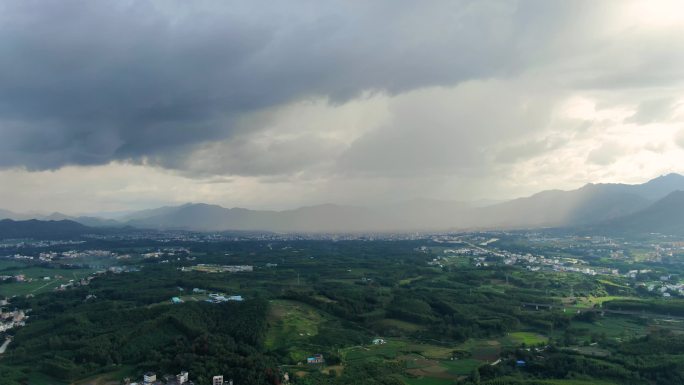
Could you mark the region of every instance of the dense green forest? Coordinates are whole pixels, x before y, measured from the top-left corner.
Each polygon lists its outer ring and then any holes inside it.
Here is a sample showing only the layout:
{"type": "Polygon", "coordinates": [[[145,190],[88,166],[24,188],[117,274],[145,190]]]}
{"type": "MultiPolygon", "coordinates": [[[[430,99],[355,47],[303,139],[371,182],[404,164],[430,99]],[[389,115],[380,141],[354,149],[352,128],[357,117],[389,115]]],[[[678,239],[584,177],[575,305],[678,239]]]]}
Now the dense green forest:
{"type": "MultiPolygon", "coordinates": [[[[96,373],[108,371],[123,365],[131,365],[163,373],[175,373],[179,367],[191,371],[199,383],[206,383],[215,374],[230,373],[247,385],[273,382],[268,369],[274,367],[274,362],[260,351],[265,329],[266,301],[258,299],[239,303],[228,303],[217,305],[201,302],[176,305],[137,306],[142,298],[126,298],[125,294],[112,300],[83,302],[83,291],[74,290],[38,300],[32,304],[39,310],[29,327],[19,330],[13,342],[18,347],[3,361],[4,365],[38,370],[55,379],[71,381],[96,373]]],[[[97,292],[104,296],[107,289],[97,292]]]]}
{"type": "MultiPolygon", "coordinates": [[[[0,359],[0,384],[65,384],[100,376],[119,383],[124,377],[138,378],[145,370],[172,374],[187,369],[197,384],[208,384],[212,376],[221,374],[241,385],[282,383],[285,372],[296,384],[591,384],[645,384],[684,383],[684,342],[678,321],[668,324],[648,318],[602,312],[619,309],[676,316],[681,314],[681,300],[666,301],[639,296],[638,291],[616,278],[612,281],[584,275],[529,271],[509,266],[476,267],[468,263],[438,267],[428,265],[434,252],[416,251],[423,241],[330,242],[326,241],[195,243],[190,258],[129,260],[122,263],[138,265],[140,272],[101,274],[86,286],[12,299],[12,306],[31,310],[28,325],[15,330],[10,350],[0,359]],[[199,263],[248,264],[255,266],[254,272],[226,273],[183,272],[179,268],[199,263]],[[214,292],[243,295],[244,302],[211,303],[195,292],[214,292]],[[320,352],[327,360],[323,367],[306,365],[306,357],[320,352]],[[525,303],[548,304],[556,309],[528,308],[525,303]],[[380,336],[388,343],[375,347],[370,341],[380,336]],[[171,304],[172,296],[182,297],[185,303],[171,304]]],[[[97,246],[129,253],[140,249],[143,241],[101,243],[97,246]]]]}

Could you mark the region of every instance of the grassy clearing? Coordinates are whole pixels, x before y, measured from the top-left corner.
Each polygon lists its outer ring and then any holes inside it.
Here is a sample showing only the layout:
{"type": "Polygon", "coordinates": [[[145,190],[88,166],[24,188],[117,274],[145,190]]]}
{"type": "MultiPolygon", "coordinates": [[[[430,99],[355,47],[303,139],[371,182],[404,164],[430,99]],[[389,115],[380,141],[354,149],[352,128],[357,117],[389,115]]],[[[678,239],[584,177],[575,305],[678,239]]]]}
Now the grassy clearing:
{"type": "Polygon", "coordinates": [[[471,354],[471,358],[486,362],[492,362],[498,359],[501,352],[502,343],[497,340],[471,339],[458,346],[458,350],[470,352],[471,354]]]}
{"type": "Polygon", "coordinates": [[[346,360],[354,360],[372,358],[395,359],[400,359],[408,361],[415,360],[449,360],[453,355],[455,347],[446,347],[435,345],[410,342],[405,340],[389,340],[386,344],[378,345],[373,345],[349,348],[343,351],[346,360]]]}
{"type": "Polygon", "coordinates": [[[65,277],[57,279],[52,279],[48,281],[40,280],[37,279],[31,282],[14,282],[0,285],[0,297],[7,296],[5,297],[20,296],[31,294],[37,294],[52,291],[61,284],[67,284],[70,279],[77,279],[88,276],[88,272],[84,274],[82,270],[80,274],[76,274],[76,278],[70,277],[65,277]]]}
{"type": "Polygon", "coordinates": [[[607,350],[595,347],[596,346],[583,346],[575,348],[570,349],[584,355],[596,357],[606,357],[610,355],[610,352],[607,350]]]}
{"type": "Polygon", "coordinates": [[[624,288],[629,289],[629,287],[621,284],[615,283],[615,282],[604,279],[599,279],[598,282],[608,286],[611,286],[620,288],[624,288]]]}
{"type": "Polygon", "coordinates": [[[318,325],[325,319],[313,308],[300,302],[281,300],[275,300],[271,302],[271,313],[269,319],[271,326],[268,331],[265,344],[269,348],[273,348],[291,345],[294,341],[303,340],[318,333],[318,325]]]}
{"type": "Polygon", "coordinates": [[[444,361],[441,365],[447,369],[449,373],[459,376],[466,376],[470,374],[474,369],[482,365],[483,363],[482,361],[471,359],[458,359],[460,360],[448,361],[444,361]]]}
{"type": "Polygon", "coordinates": [[[33,281],[15,282],[0,284],[0,296],[5,296],[9,297],[16,296],[21,296],[29,294],[37,294],[52,291],[61,284],[67,284],[71,279],[76,280],[89,276],[94,270],[92,269],[71,269],[49,268],[38,266],[31,266],[20,262],[8,261],[0,261],[0,267],[4,267],[0,275],[16,275],[23,274],[28,279],[33,281]],[[51,280],[43,280],[44,277],[49,277],[51,280]]]}
{"type": "Polygon", "coordinates": [[[378,322],[379,325],[392,329],[397,329],[401,331],[408,332],[412,332],[419,331],[425,328],[421,325],[401,320],[393,319],[389,319],[384,319],[378,322]]]}
{"type": "Polygon", "coordinates": [[[183,295],[179,298],[185,302],[196,302],[205,301],[209,299],[210,298],[208,295],[204,294],[194,294],[190,295],[183,295]]]}
{"type": "Polygon", "coordinates": [[[66,385],[66,382],[56,380],[39,372],[35,370],[31,370],[27,372],[28,382],[30,384],[40,384],[61,385],[66,385]]]}
{"type": "Polygon", "coordinates": [[[408,285],[414,282],[423,278],[423,276],[416,276],[418,277],[414,277],[403,279],[399,281],[399,285],[402,286],[408,285]]]}
{"type": "Polygon", "coordinates": [[[24,263],[19,261],[4,259],[0,259],[0,273],[5,274],[7,274],[3,271],[7,270],[17,268],[25,267],[27,265],[24,263]]]}
{"type": "Polygon", "coordinates": [[[428,377],[414,378],[408,378],[406,377],[402,380],[408,385],[449,385],[453,384],[453,380],[448,379],[432,378],[428,377]]]}
{"type": "Polygon", "coordinates": [[[483,382],[481,383],[487,385],[491,384],[508,383],[505,381],[509,380],[514,381],[515,384],[519,384],[521,385],[525,384],[534,385],[618,385],[617,383],[592,379],[592,380],[565,379],[549,380],[522,380],[518,378],[502,377],[490,382],[483,382]]]}
{"type": "Polygon", "coordinates": [[[424,344],[409,344],[404,347],[404,351],[411,352],[415,352],[427,358],[434,359],[449,359],[452,357],[454,349],[453,347],[445,347],[436,345],[424,344]]]}
{"type": "Polygon", "coordinates": [[[122,379],[126,377],[132,377],[136,374],[133,366],[124,365],[126,366],[121,366],[118,370],[111,372],[83,379],[75,382],[69,385],[116,385],[121,384],[122,379]]]}
{"type": "Polygon", "coordinates": [[[313,298],[321,302],[328,303],[337,303],[337,301],[331,299],[325,296],[321,295],[314,295],[313,298]]]}
{"type": "Polygon", "coordinates": [[[533,345],[544,344],[548,342],[548,337],[536,333],[528,332],[512,332],[514,333],[509,333],[508,337],[517,345],[523,343],[527,345],[533,345]]]}
{"type": "Polygon", "coordinates": [[[92,269],[72,269],[50,268],[35,266],[24,266],[14,267],[4,270],[1,274],[12,275],[22,274],[29,278],[42,278],[46,276],[54,278],[55,276],[59,276],[72,279],[76,276],[85,276],[92,272],[92,269]]]}
{"type": "Polygon", "coordinates": [[[649,326],[647,322],[632,317],[615,315],[610,314],[600,318],[595,323],[581,322],[575,322],[571,328],[572,332],[581,337],[588,339],[591,334],[604,334],[609,338],[629,339],[646,335],[649,326]]]}
{"type": "Polygon", "coordinates": [[[596,305],[602,305],[604,302],[616,300],[632,300],[637,299],[636,297],[622,296],[604,296],[598,297],[590,296],[588,297],[570,298],[566,298],[562,299],[564,303],[574,308],[581,308],[581,309],[594,307],[596,305]],[[574,303],[569,303],[574,300],[574,303]]]}
{"type": "MultiPolygon", "coordinates": [[[[366,360],[388,360],[405,362],[406,368],[406,376],[403,380],[408,384],[452,384],[456,381],[471,373],[473,369],[486,363],[476,358],[452,359],[457,348],[421,343],[400,339],[398,340],[389,340],[385,345],[378,345],[348,348],[342,352],[345,361],[366,360]]],[[[475,350],[487,349],[486,356],[498,355],[499,350],[498,341],[478,341],[470,343],[469,347],[475,350]]]]}
{"type": "Polygon", "coordinates": [[[335,366],[330,366],[326,367],[321,370],[324,374],[329,374],[334,371],[337,375],[341,375],[344,370],[344,366],[342,365],[333,365],[335,366]]]}
{"type": "Polygon", "coordinates": [[[313,308],[305,304],[294,301],[280,300],[275,300],[271,302],[271,312],[269,315],[269,327],[265,341],[265,346],[269,349],[275,350],[280,349],[286,350],[290,359],[296,362],[304,361],[312,352],[307,348],[308,344],[307,340],[318,334],[318,326],[327,319],[313,308]]]}
{"type": "Polygon", "coordinates": [[[376,358],[385,359],[390,359],[392,360],[397,358],[401,352],[405,352],[407,344],[405,341],[392,340],[385,343],[387,344],[354,347],[345,349],[342,352],[344,359],[348,361],[360,360],[376,358]]]}
{"type": "Polygon", "coordinates": [[[616,383],[597,380],[568,380],[562,379],[564,380],[550,380],[544,382],[549,385],[617,385],[616,383]]]}

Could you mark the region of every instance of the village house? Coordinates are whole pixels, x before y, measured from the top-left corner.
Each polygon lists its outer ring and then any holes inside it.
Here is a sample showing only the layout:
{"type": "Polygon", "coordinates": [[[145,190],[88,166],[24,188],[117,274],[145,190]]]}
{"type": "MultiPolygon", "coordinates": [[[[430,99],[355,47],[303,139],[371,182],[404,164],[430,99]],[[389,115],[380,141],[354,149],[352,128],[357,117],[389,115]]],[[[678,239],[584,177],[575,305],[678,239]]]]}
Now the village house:
{"type": "Polygon", "coordinates": [[[315,354],[311,357],[308,357],[307,360],[307,364],[312,365],[318,365],[326,363],[322,354],[315,354]]]}

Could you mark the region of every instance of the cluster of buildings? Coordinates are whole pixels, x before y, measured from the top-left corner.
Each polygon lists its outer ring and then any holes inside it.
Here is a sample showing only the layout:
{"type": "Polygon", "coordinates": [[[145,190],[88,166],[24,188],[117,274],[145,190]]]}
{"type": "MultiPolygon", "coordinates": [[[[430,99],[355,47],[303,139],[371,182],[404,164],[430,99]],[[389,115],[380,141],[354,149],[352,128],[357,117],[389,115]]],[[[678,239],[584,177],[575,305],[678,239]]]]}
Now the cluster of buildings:
{"type": "Polygon", "coordinates": [[[535,256],[529,253],[521,254],[511,253],[507,251],[502,251],[505,256],[503,263],[507,265],[522,264],[530,271],[549,270],[557,272],[569,272],[590,275],[608,275],[619,276],[620,274],[618,269],[607,267],[602,267],[590,266],[585,262],[579,259],[563,257],[548,258],[544,256],[535,256]]]}
{"type": "Polygon", "coordinates": [[[244,298],[240,295],[224,296],[226,295],[215,293],[211,293],[213,294],[209,294],[209,298],[206,300],[207,302],[216,303],[228,302],[233,301],[240,302],[244,301],[244,298]]]}
{"type": "MultiPolygon", "coordinates": [[[[0,307],[0,332],[4,332],[13,328],[18,327],[25,326],[26,319],[28,318],[23,310],[19,310],[9,311],[2,307],[0,307]]],[[[8,304],[6,300],[0,301],[0,305],[6,305],[8,304]]]]}
{"type": "MultiPolygon", "coordinates": [[[[157,376],[155,372],[148,372],[144,374],[142,380],[134,382],[129,378],[125,378],[123,382],[126,385],[194,385],[194,382],[190,380],[188,371],[182,371],[176,375],[165,375],[159,378],[157,376]]],[[[234,385],[232,379],[228,380],[224,380],[224,376],[220,375],[212,377],[212,385],[234,385]]]]}
{"type": "MultiPolygon", "coordinates": [[[[530,253],[518,253],[505,250],[488,250],[478,246],[474,246],[470,247],[466,246],[461,248],[447,249],[443,250],[443,256],[438,256],[429,261],[427,265],[442,267],[447,263],[450,257],[457,256],[468,256],[472,257],[472,263],[477,267],[485,267],[489,265],[487,261],[489,257],[495,257],[505,265],[522,265],[528,270],[532,271],[547,270],[561,272],[571,272],[592,275],[602,274],[605,275],[619,275],[618,269],[602,267],[593,267],[589,266],[583,261],[576,258],[558,257],[552,258],[548,258],[542,255],[536,256],[530,253]]],[[[496,241],[496,237],[480,243],[480,245],[485,246],[496,241]]]]}
{"type": "Polygon", "coordinates": [[[32,256],[19,254],[17,253],[13,255],[9,255],[2,257],[6,259],[23,260],[32,260],[35,258],[32,256]]]}
{"type": "Polygon", "coordinates": [[[70,245],[76,245],[85,243],[85,241],[61,240],[53,240],[51,241],[30,241],[6,242],[0,243],[0,249],[5,248],[21,248],[23,247],[38,248],[55,246],[70,245]]]}
{"type": "Polygon", "coordinates": [[[67,282],[68,283],[62,284],[61,284],[53,289],[56,291],[63,291],[74,287],[83,286],[88,286],[94,277],[95,276],[90,276],[76,280],[72,279],[67,282]]]}
{"type": "MultiPolygon", "coordinates": [[[[547,257],[543,255],[534,255],[528,252],[514,252],[503,249],[482,247],[495,242],[496,238],[484,239],[481,243],[479,238],[462,236],[455,238],[440,237],[440,243],[460,244],[464,247],[444,249],[440,255],[427,262],[430,266],[443,267],[449,264],[451,259],[457,257],[470,257],[471,263],[477,267],[484,267],[492,264],[517,265],[531,271],[549,271],[584,274],[593,276],[600,275],[618,276],[636,280],[638,285],[664,297],[684,297],[684,283],[678,282],[667,275],[660,277],[657,282],[652,269],[631,270],[622,273],[616,268],[608,266],[593,266],[588,262],[580,258],[564,257],[547,257]]],[[[570,237],[556,238],[540,237],[534,234],[526,234],[528,241],[539,243],[550,243],[560,251],[564,251],[576,253],[580,252],[588,257],[605,258],[616,260],[623,260],[630,257],[623,247],[653,248],[653,252],[641,253],[648,261],[655,262],[659,261],[661,257],[678,255],[684,251],[684,242],[670,242],[659,244],[628,244],[620,245],[610,238],[602,237],[570,237]]]]}
{"type": "MultiPolygon", "coordinates": [[[[467,240],[462,239],[452,240],[448,243],[462,243],[464,247],[444,249],[442,255],[434,258],[427,264],[432,266],[443,267],[448,264],[450,259],[454,257],[471,257],[472,264],[478,267],[485,267],[494,261],[508,265],[520,265],[531,271],[538,271],[543,270],[561,272],[571,272],[592,275],[620,275],[618,269],[606,267],[598,267],[590,266],[584,261],[577,258],[561,257],[548,258],[543,255],[534,255],[530,253],[522,253],[498,249],[487,249],[483,247],[499,240],[495,238],[487,238],[478,237],[467,240]],[[477,244],[469,243],[474,240],[477,244]]],[[[611,255],[622,257],[623,252],[615,252],[611,255]]]]}
{"type": "MultiPolygon", "coordinates": [[[[652,283],[645,285],[647,290],[650,292],[660,293],[664,297],[670,297],[673,295],[684,296],[684,284],[680,283],[669,283],[661,282],[659,283],[652,283]]],[[[665,280],[660,279],[664,282],[665,280]]]]}
{"type": "Polygon", "coordinates": [[[13,280],[17,282],[25,282],[27,279],[24,274],[19,274],[15,275],[0,275],[0,281],[13,280]]]}
{"type": "Polygon", "coordinates": [[[49,251],[40,253],[38,259],[44,262],[50,262],[57,259],[71,259],[89,257],[100,257],[104,258],[111,257],[115,257],[118,255],[110,251],[104,250],[85,250],[81,251],[75,250],[68,250],[70,251],[59,252],[49,251]]]}
{"type": "Polygon", "coordinates": [[[136,272],[140,271],[140,268],[132,266],[126,266],[128,265],[124,266],[111,266],[106,269],[106,271],[116,274],[132,272],[136,272]]]}
{"type": "MultiPolygon", "coordinates": [[[[208,295],[205,301],[211,303],[236,302],[241,302],[245,299],[240,295],[227,295],[220,293],[212,293],[208,295]]],[[[176,304],[180,304],[184,302],[180,297],[171,297],[171,303],[176,304]]],[[[195,288],[193,290],[193,294],[202,294],[206,293],[206,290],[195,288]]]]}
{"type": "Polygon", "coordinates": [[[475,248],[464,247],[460,248],[452,249],[447,249],[442,252],[445,254],[461,255],[476,256],[484,255],[489,254],[486,252],[479,248],[475,248]]]}
{"type": "Polygon", "coordinates": [[[2,257],[7,259],[22,260],[37,260],[43,262],[50,262],[61,259],[71,259],[87,257],[117,257],[117,254],[110,251],[102,250],[84,250],[80,251],[76,250],[70,250],[62,252],[48,251],[39,253],[37,257],[29,255],[25,255],[17,253],[12,255],[9,255],[2,257]]]}
{"type": "Polygon", "coordinates": [[[315,354],[312,356],[307,358],[307,364],[310,365],[320,365],[325,364],[325,360],[322,354],[315,354]]]}
{"type": "MultiPolygon", "coordinates": [[[[23,274],[19,274],[15,275],[0,275],[0,281],[10,280],[14,280],[16,282],[32,282],[35,280],[49,281],[53,279],[60,279],[64,278],[60,275],[56,275],[53,277],[49,276],[45,276],[41,278],[33,278],[27,277],[23,274]]],[[[94,277],[93,276],[89,276],[78,280],[70,279],[66,284],[62,284],[54,289],[56,290],[64,290],[71,287],[78,286],[87,286],[94,277]]]]}
{"type": "Polygon", "coordinates": [[[174,247],[172,248],[166,248],[158,250],[151,252],[141,254],[142,257],[146,259],[153,258],[167,257],[182,256],[186,256],[190,254],[190,252],[187,248],[181,247],[174,247]]]}
{"type": "MultiPolygon", "coordinates": [[[[443,267],[449,264],[453,257],[471,257],[470,262],[477,267],[485,267],[491,264],[517,265],[531,271],[549,271],[584,274],[593,276],[600,275],[619,276],[637,280],[639,285],[654,293],[659,292],[663,297],[684,296],[684,283],[673,282],[667,278],[659,280],[662,282],[649,282],[654,274],[651,269],[633,270],[621,273],[619,269],[609,266],[594,266],[581,257],[548,257],[527,252],[513,251],[497,248],[486,247],[497,241],[497,238],[491,238],[492,233],[484,236],[462,235],[432,237],[436,243],[460,244],[461,246],[442,250],[443,255],[437,256],[427,263],[432,266],[443,267]]],[[[629,250],[635,248],[639,250],[640,257],[649,262],[662,262],[662,258],[678,256],[684,254],[684,242],[667,241],[658,243],[618,242],[608,237],[598,236],[579,237],[575,236],[550,237],[536,233],[517,234],[532,243],[543,243],[547,247],[563,253],[581,255],[591,258],[618,260],[629,260],[630,256],[629,250]]],[[[427,253],[427,248],[420,248],[427,253]]]]}

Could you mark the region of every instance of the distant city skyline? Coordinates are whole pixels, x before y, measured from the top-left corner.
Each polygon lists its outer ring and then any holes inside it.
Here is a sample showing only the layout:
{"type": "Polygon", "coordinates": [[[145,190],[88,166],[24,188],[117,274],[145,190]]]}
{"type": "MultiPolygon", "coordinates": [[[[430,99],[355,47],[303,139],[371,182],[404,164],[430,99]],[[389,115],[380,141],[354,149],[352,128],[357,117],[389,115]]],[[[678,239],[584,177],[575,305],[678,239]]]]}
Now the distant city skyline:
{"type": "Polygon", "coordinates": [[[587,183],[642,183],[663,174],[684,172],[684,3],[675,0],[602,2],[494,1],[353,1],[272,3],[263,1],[205,2],[165,1],[112,2],[9,0],[0,8],[0,208],[19,212],[59,212],[74,214],[135,210],[193,202],[259,209],[285,209],[327,203],[369,206],[420,198],[456,201],[506,200],[550,189],[576,189],[587,183]]]}

